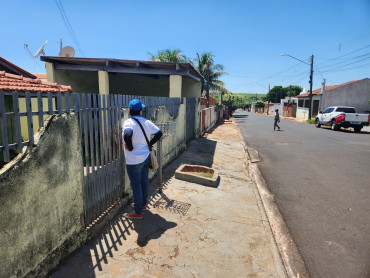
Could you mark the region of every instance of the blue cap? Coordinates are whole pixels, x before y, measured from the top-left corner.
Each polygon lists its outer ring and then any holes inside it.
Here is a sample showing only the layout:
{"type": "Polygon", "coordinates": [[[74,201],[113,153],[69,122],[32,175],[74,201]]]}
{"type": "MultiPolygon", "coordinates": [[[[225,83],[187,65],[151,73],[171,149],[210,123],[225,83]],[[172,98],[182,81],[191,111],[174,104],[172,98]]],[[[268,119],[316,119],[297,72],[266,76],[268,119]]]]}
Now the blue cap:
{"type": "Polygon", "coordinates": [[[146,107],[145,106],[145,105],[141,103],[141,101],[137,99],[134,99],[129,102],[129,107],[133,109],[134,111],[138,111],[146,107]]]}

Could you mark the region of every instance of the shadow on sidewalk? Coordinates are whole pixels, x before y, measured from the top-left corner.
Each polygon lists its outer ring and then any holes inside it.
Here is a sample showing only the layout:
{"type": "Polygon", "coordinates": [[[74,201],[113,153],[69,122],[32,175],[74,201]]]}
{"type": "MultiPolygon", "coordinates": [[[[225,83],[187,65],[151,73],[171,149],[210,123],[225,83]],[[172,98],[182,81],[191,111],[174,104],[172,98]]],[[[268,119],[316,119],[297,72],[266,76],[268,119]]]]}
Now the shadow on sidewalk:
{"type": "MultiPolygon", "coordinates": [[[[165,210],[184,215],[188,210],[190,205],[173,200],[168,198],[164,193],[160,194],[157,192],[158,184],[158,176],[150,181],[148,210],[144,212],[144,218],[140,220],[129,220],[123,217],[123,212],[131,210],[131,206],[127,206],[121,210],[117,216],[109,223],[97,237],[91,240],[84,246],[72,254],[50,277],[54,278],[67,277],[96,277],[96,271],[104,271],[104,266],[109,263],[110,258],[118,257],[126,251],[125,241],[131,236],[134,230],[137,234],[137,238],[136,242],[139,247],[145,247],[150,240],[159,238],[168,230],[177,226],[177,223],[168,221],[155,212],[158,210],[151,210],[160,200],[161,204],[160,209],[165,210]]],[[[217,141],[211,140],[204,138],[190,141],[187,145],[187,149],[178,157],[169,163],[163,170],[163,191],[170,185],[170,179],[173,178],[176,169],[182,164],[194,164],[212,167],[217,141]]]]}

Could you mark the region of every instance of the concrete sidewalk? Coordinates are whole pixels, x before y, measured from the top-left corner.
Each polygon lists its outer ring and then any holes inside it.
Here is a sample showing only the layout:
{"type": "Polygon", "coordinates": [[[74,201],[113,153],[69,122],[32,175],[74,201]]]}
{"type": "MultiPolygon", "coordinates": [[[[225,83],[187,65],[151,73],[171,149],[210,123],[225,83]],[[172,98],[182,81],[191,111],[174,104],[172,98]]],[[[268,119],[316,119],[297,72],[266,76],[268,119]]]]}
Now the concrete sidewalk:
{"type": "MultiPolygon", "coordinates": [[[[52,275],[53,278],[62,277],[287,277],[255,184],[251,181],[248,171],[248,162],[238,128],[234,122],[225,122],[204,138],[191,141],[184,153],[165,168],[163,174],[165,182],[163,194],[155,193],[156,179],[151,182],[151,198],[149,207],[142,220],[126,220],[121,213],[114,219],[98,237],[73,254],[73,256],[52,275]],[[216,169],[220,175],[220,182],[217,188],[208,187],[175,179],[174,172],[182,163],[203,165],[216,169]]],[[[132,207],[126,207],[125,211],[129,211],[132,207]]]]}

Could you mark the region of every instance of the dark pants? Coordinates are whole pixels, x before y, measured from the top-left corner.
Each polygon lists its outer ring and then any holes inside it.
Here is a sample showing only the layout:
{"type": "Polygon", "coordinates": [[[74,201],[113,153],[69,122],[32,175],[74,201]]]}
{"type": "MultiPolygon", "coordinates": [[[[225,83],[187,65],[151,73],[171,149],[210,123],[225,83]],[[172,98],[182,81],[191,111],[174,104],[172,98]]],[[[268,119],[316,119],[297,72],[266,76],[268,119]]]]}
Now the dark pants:
{"type": "Polygon", "coordinates": [[[280,129],[280,128],[277,123],[278,123],[279,120],[275,119],[274,126],[274,130],[275,130],[277,126],[279,131],[280,129]]]}
{"type": "Polygon", "coordinates": [[[135,206],[135,212],[139,214],[142,213],[142,207],[147,204],[148,199],[149,183],[149,175],[150,154],[147,159],[143,162],[139,164],[133,165],[126,165],[127,171],[130,181],[131,187],[133,191],[133,194],[135,206]]]}

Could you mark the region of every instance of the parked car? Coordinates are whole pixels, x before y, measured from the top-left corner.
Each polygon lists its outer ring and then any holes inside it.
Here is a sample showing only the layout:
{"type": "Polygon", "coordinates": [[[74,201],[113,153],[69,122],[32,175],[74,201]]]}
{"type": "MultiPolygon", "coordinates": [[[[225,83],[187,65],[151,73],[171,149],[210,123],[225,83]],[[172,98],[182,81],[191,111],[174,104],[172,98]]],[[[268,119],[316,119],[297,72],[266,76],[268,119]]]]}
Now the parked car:
{"type": "Polygon", "coordinates": [[[322,125],[326,125],[331,126],[331,130],[338,130],[342,127],[346,128],[353,127],[355,132],[360,132],[364,125],[369,125],[370,119],[370,114],[359,114],[354,107],[338,106],[332,106],[327,108],[322,112],[321,110],[315,119],[317,129],[322,125]]]}

